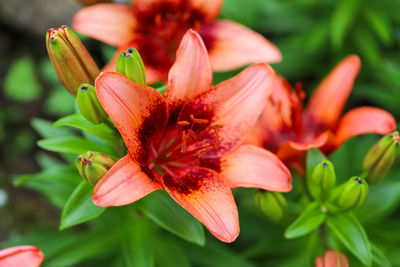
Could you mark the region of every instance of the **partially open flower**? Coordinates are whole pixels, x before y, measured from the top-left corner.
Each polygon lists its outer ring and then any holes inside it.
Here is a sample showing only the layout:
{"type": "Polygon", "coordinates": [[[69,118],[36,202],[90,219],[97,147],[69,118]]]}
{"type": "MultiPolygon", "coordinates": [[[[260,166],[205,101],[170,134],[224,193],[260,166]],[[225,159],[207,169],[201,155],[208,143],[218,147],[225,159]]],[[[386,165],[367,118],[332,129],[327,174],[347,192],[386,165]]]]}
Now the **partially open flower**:
{"type": "Polygon", "coordinates": [[[74,32],[66,26],[63,26],[58,29],[51,29],[47,32],[46,39],[46,45],[49,56],[60,81],[71,94],[76,95],[78,87],[83,83],[94,84],[94,80],[100,72],[96,64],[84,46],[74,32]]]}
{"type": "Polygon", "coordinates": [[[263,147],[275,153],[289,166],[297,170],[300,174],[304,173],[306,151],[312,148],[318,148],[326,154],[331,153],[348,139],[354,136],[369,133],[387,134],[395,130],[396,122],[392,115],[386,111],[378,108],[365,106],[352,109],[342,116],[341,114],[361,65],[359,57],[355,55],[350,55],[340,62],[319,85],[311,97],[303,112],[303,102],[305,94],[300,85],[296,85],[296,90],[283,78],[277,75],[273,86],[274,93],[265,99],[266,105],[257,126],[251,131],[248,139],[250,143],[263,147]]]}
{"type": "Polygon", "coordinates": [[[239,225],[238,214],[231,190],[236,187],[256,187],[271,191],[287,192],[291,190],[291,174],[275,155],[263,149],[249,145],[242,145],[244,135],[255,123],[263,108],[263,99],[271,93],[270,87],[274,77],[273,69],[265,63],[256,64],[247,68],[236,76],[213,87],[212,82],[212,71],[206,48],[200,36],[194,30],[189,30],[183,38],[177,53],[176,60],[169,73],[167,89],[163,95],[153,88],[145,85],[137,84],[122,74],[114,72],[104,72],[96,79],[96,89],[100,102],[118,129],[128,149],[128,154],[118,161],[97,184],[94,190],[93,201],[97,206],[117,206],[129,204],[156,190],[165,189],[171,197],[207,227],[211,233],[224,242],[233,242],[239,233],[239,225]]]}
{"type": "Polygon", "coordinates": [[[88,182],[94,186],[104,175],[116,162],[112,157],[104,153],[88,151],[88,152],[77,157],[75,164],[81,176],[88,182]]]}
{"type": "Polygon", "coordinates": [[[315,267],[347,267],[349,266],[347,258],[341,253],[339,251],[333,250],[328,250],[322,255],[315,259],[315,267]]]}
{"type": "Polygon", "coordinates": [[[11,247],[6,249],[0,250],[0,267],[38,267],[43,262],[44,256],[42,252],[37,247],[31,246],[17,246],[11,247]]]}
{"type": "Polygon", "coordinates": [[[203,39],[210,56],[212,68],[216,71],[223,71],[232,70],[252,63],[267,62],[271,63],[281,61],[281,55],[279,49],[261,35],[244,26],[234,22],[226,20],[215,21],[220,11],[223,1],[219,0],[135,0],[131,6],[123,4],[112,3],[100,4],[83,8],[74,16],[72,26],[74,30],[87,35],[118,48],[115,56],[106,69],[115,71],[116,61],[120,54],[131,47],[137,48],[143,59],[146,69],[147,84],[166,79],[168,72],[175,59],[175,55],[181,39],[188,29],[193,29],[199,32],[203,39]]]}

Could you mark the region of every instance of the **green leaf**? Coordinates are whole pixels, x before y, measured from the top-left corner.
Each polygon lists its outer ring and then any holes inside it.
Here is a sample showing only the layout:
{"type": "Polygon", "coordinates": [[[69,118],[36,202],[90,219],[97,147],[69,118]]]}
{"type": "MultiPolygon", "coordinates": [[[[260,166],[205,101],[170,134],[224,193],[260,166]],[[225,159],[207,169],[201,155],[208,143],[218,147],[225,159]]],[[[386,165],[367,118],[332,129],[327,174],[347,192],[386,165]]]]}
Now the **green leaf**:
{"type": "Polygon", "coordinates": [[[155,239],[152,243],[154,250],[155,255],[155,259],[157,266],[168,267],[177,267],[175,266],[184,267],[190,267],[191,265],[188,257],[182,249],[180,245],[174,240],[165,236],[161,236],[163,237],[155,239]]]}
{"type": "Polygon", "coordinates": [[[70,195],[75,188],[82,179],[74,167],[64,166],[60,166],[48,169],[36,174],[26,174],[19,176],[14,179],[14,186],[23,186],[37,191],[48,197],[53,204],[61,208],[67,200],[70,195]]]}
{"type": "Polygon", "coordinates": [[[383,251],[378,248],[378,247],[371,243],[372,252],[373,256],[373,260],[376,264],[377,266],[382,267],[391,267],[392,265],[383,252],[383,251]]]}
{"type": "Polygon", "coordinates": [[[72,193],[65,204],[62,212],[60,226],[60,231],[65,229],[85,222],[93,219],[99,216],[104,212],[105,208],[99,207],[92,202],[93,186],[86,181],[82,181],[76,188],[72,193]]]}
{"type": "Polygon", "coordinates": [[[23,56],[14,61],[10,67],[5,77],[4,82],[4,91],[7,97],[13,100],[24,102],[32,101],[36,99],[40,96],[41,88],[35,73],[35,62],[31,56],[23,56]]]}
{"type": "Polygon", "coordinates": [[[311,177],[312,174],[316,166],[322,161],[327,159],[322,152],[315,148],[313,148],[309,150],[308,149],[306,161],[307,169],[307,178],[311,177]]]}
{"type": "Polygon", "coordinates": [[[347,33],[352,26],[354,21],[357,16],[357,14],[359,7],[359,0],[340,0],[336,5],[331,21],[330,29],[332,44],[334,48],[339,48],[343,45],[343,41],[347,33]]]}
{"type": "Polygon", "coordinates": [[[38,146],[44,149],[55,152],[64,153],[69,153],[80,154],[85,153],[89,151],[103,152],[107,154],[114,154],[108,147],[98,145],[84,139],[76,137],[58,137],[54,138],[40,140],[38,142],[38,146]]]}
{"type": "Polygon", "coordinates": [[[126,267],[141,267],[154,266],[154,257],[152,249],[152,234],[148,220],[141,219],[137,219],[133,221],[130,229],[127,231],[124,242],[122,244],[122,252],[126,267]]]}
{"type": "Polygon", "coordinates": [[[65,136],[76,136],[71,130],[64,128],[56,128],[52,127],[52,122],[39,118],[32,118],[31,122],[31,126],[44,138],[49,138],[65,136]]]}
{"type": "Polygon", "coordinates": [[[56,127],[65,126],[69,126],[77,128],[90,133],[101,138],[109,140],[118,140],[118,135],[114,131],[104,124],[96,124],[98,125],[93,124],[84,118],[80,113],[76,113],[76,114],[66,116],[66,117],[61,118],[54,123],[53,126],[56,127]]]}
{"type": "Polygon", "coordinates": [[[184,209],[180,206],[164,191],[156,191],[136,203],[141,211],[148,217],[160,226],[186,240],[200,245],[204,245],[205,239],[203,228],[201,224],[184,209]]]}
{"type": "Polygon", "coordinates": [[[326,218],[326,213],[321,212],[321,207],[318,202],[314,202],[309,204],[296,220],[287,228],[284,234],[285,238],[291,239],[303,236],[313,231],[317,228],[324,222],[326,218]]]}
{"type": "Polygon", "coordinates": [[[361,224],[359,222],[354,215],[347,213],[342,214],[337,214],[327,217],[327,224],[329,228],[333,233],[338,240],[356,257],[365,265],[371,265],[372,261],[372,257],[371,246],[365,231],[361,224]]]}
{"type": "Polygon", "coordinates": [[[367,6],[364,10],[364,14],[367,20],[371,27],[375,32],[381,40],[383,42],[388,45],[391,41],[391,27],[390,22],[387,15],[385,11],[380,8],[376,6],[371,7],[367,6]]]}

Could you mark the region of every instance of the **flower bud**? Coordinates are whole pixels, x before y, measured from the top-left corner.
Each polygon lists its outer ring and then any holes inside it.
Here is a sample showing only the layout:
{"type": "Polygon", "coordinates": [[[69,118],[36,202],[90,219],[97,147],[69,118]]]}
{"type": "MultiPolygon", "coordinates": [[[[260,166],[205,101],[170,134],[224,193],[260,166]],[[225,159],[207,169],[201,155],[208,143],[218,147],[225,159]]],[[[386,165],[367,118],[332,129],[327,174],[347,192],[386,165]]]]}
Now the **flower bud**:
{"type": "Polygon", "coordinates": [[[145,71],[144,65],[139,53],[135,48],[130,48],[125,52],[121,53],[117,61],[116,66],[116,71],[124,75],[129,78],[133,81],[139,84],[146,84],[146,80],[145,71]]]}
{"type": "Polygon", "coordinates": [[[284,214],[284,210],[287,204],[286,200],[282,194],[278,192],[274,192],[258,190],[255,192],[254,199],[255,203],[262,212],[270,219],[274,221],[278,221],[282,218],[284,214]]]}
{"type": "Polygon", "coordinates": [[[88,152],[77,157],[75,164],[81,176],[88,182],[94,186],[103,176],[116,162],[112,157],[106,154],[98,152],[94,152],[88,151],[88,152]]]}
{"type": "Polygon", "coordinates": [[[333,250],[329,250],[324,253],[324,254],[320,256],[315,259],[315,267],[336,267],[338,266],[343,267],[347,267],[349,266],[347,258],[341,253],[338,251],[333,250]]]}
{"type": "Polygon", "coordinates": [[[103,122],[107,122],[108,116],[102,107],[98,99],[94,86],[85,83],[80,85],[78,89],[77,98],[77,103],[80,111],[83,116],[89,121],[95,124],[99,124],[103,122]]]}
{"type": "Polygon", "coordinates": [[[71,94],[75,95],[80,84],[85,83],[94,84],[94,80],[100,72],[95,62],[74,32],[66,26],[63,26],[58,29],[51,29],[47,32],[46,41],[46,45],[49,56],[60,81],[71,94]]]}
{"type": "Polygon", "coordinates": [[[311,194],[315,199],[324,200],[327,196],[330,190],[335,186],[336,178],[334,167],[331,162],[327,160],[323,160],[321,163],[316,166],[311,176],[307,181],[308,188],[311,194]]]}
{"type": "Polygon", "coordinates": [[[366,181],[359,177],[355,176],[347,181],[341,188],[341,192],[338,199],[338,205],[342,208],[347,210],[360,207],[364,203],[367,198],[368,194],[368,185],[366,181]]]}
{"type": "Polygon", "coordinates": [[[374,183],[378,182],[384,178],[392,168],[400,151],[399,146],[400,137],[399,132],[395,131],[393,133],[383,136],[370,150],[367,154],[364,160],[363,165],[363,171],[366,172],[366,178],[369,183],[374,183]]]}

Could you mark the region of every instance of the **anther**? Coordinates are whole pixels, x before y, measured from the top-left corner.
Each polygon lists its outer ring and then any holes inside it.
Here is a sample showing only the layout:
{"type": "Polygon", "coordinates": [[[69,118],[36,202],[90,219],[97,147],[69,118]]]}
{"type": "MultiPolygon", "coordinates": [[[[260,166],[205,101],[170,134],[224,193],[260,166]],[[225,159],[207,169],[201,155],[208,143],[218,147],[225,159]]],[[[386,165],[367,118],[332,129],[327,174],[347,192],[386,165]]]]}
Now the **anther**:
{"type": "Polygon", "coordinates": [[[185,126],[189,126],[190,124],[190,122],[186,121],[179,121],[178,120],[177,125],[182,127],[185,126]]]}
{"type": "Polygon", "coordinates": [[[209,146],[204,147],[200,149],[197,151],[196,150],[196,155],[200,155],[202,153],[208,152],[214,149],[214,146],[213,145],[209,145],[209,146]]]}
{"type": "Polygon", "coordinates": [[[162,19],[161,14],[156,14],[155,18],[155,22],[156,26],[160,26],[162,23],[162,19]]]}
{"type": "Polygon", "coordinates": [[[207,124],[210,122],[206,119],[199,119],[195,118],[193,114],[190,114],[190,117],[194,123],[203,124],[207,124]]]}
{"type": "Polygon", "coordinates": [[[298,82],[295,83],[295,87],[298,95],[300,99],[301,100],[305,99],[306,95],[305,91],[303,89],[302,83],[298,81],[298,82]]]}

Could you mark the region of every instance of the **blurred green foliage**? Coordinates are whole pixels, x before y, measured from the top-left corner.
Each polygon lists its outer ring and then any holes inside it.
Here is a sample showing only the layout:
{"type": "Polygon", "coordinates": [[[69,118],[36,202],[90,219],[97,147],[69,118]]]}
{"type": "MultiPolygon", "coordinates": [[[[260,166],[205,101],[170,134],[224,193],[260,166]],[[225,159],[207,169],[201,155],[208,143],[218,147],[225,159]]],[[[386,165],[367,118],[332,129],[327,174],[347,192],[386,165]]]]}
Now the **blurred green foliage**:
{"type": "MultiPolygon", "coordinates": [[[[45,55],[38,59],[36,55],[26,54],[13,59],[3,81],[0,114],[0,144],[1,148],[0,185],[9,191],[11,199],[5,208],[1,208],[0,239],[8,239],[1,245],[5,247],[20,244],[38,245],[46,255],[45,266],[137,266],[141,265],[177,266],[310,266],[315,258],[323,252],[323,247],[316,231],[297,239],[285,240],[284,232],[306,205],[304,199],[297,200],[305,189],[302,179],[295,178],[294,191],[286,194],[289,204],[287,220],[277,223],[269,221],[254,205],[252,189],[234,190],[240,214],[241,234],[235,244],[222,244],[206,232],[205,246],[197,246],[204,243],[202,227],[186,218],[191,216],[175,204],[171,209],[176,213],[168,213],[168,209],[161,209],[148,199],[126,207],[107,209],[101,216],[101,220],[95,219],[83,225],[57,232],[63,205],[67,202],[74,204],[71,195],[81,181],[75,169],[70,167],[75,157],[63,149],[62,136],[74,136],[69,141],[75,142],[75,149],[81,151],[83,144],[108,150],[110,145],[93,136],[65,127],[52,127],[52,122],[40,119],[32,119],[32,126],[47,142],[41,142],[42,147],[62,153],[60,157],[46,152],[36,152],[35,145],[36,136],[29,123],[33,114],[54,121],[58,118],[76,112],[74,100],[60,85],[50,62],[45,55]],[[42,198],[20,197],[28,191],[11,189],[11,175],[26,172],[35,172],[39,167],[45,170],[37,174],[28,174],[18,177],[14,183],[42,193],[57,209],[44,205],[43,209],[37,208],[44,202],[42,198]],[[178,226],[181,219],[189,225],[182,230],[178,226]],[[138,213],[144,206],[149,214],[138,213]]],[[[263,34],[277,45],[282,51],[283,61],[273,67],[293,84],[299,79],[309,93],[339,60],[352,53],[360,55],[364,64],[347,107],[362,104],[375,104],[391,111],[396,117],[400,119],[400,0],[252,0],[245,3],[241,0],[226,0],[223,7],[221,17],[240,22],[263,34]]],[[[397,166],[382,183],[370,187],[370,195],[365,204],[354,212],[362,224],[371,243],[371,252],[375,261],[372,266],[400,266],[400,218],[397,214],[400,209],[400,185],[398,178],[400,170],[397,166]]],[[[363,157],[377,139],[373,134],[354,138],[348,141],[329,158],[335,166],[338,184],[360,173],[363,157]]],[[[349,258],[351,266],[363,266],[335,236],[340,235],[340,228],[328,235],[328,244],[344,251],[349,258]]],[[[99,44],[104,61],[110,58],[116,49],[99,44]]],[[[227,73],[217,73],[215,81],[220,81],[234,75],[237,71],[227,73]]],[[[78,214],[78,220],[66,221],[66,228],[82,221],[82,214],[78,214]]],[[[87,202],[88,196],[82,193],[78,200],[87,202]]],[[[348,218],[335,219],[349,222],[348,218]]],[[[164,206],[173,205],[167,201],[164,206]]],[[[164,198],[156,195],[152,198],[164,198]]]]}

